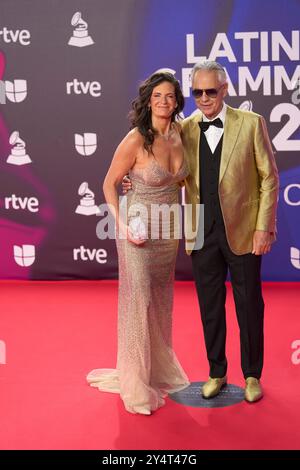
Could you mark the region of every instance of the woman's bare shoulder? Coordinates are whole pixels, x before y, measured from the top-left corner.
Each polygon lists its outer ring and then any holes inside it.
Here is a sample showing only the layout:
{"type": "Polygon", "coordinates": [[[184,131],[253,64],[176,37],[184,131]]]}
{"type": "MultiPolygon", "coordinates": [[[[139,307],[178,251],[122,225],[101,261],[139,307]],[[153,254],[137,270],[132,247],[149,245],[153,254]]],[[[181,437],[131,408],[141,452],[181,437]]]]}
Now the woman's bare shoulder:
{"type": "Polygon", "coordinates": [[[125,142],[129,145],[138,147],[143,146],[144,141],[143,137],[139,131],[137,127],[136,127],[131,130],[128,133],[123,140],[124,144],[125,142]]]}

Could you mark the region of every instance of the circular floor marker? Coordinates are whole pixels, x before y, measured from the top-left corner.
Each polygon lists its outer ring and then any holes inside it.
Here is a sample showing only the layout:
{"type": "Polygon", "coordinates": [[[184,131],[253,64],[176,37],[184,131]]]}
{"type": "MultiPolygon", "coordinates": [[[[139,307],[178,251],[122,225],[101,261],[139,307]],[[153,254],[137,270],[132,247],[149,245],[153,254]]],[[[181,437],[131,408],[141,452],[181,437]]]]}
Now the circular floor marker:
{"type": "Polygon", "coordinates": [[[202,397],[201,392],[202,385],[206,382],[192,382],[189,387],[183,390],[169,395],[170,399],[178,403],[188,406],[195,407],[214,408],[230,406],[242,402],[244,399],[244,389],[232,384],[228,384],[222,388],[220,392],[216,397],[208,399],[202,397]]]}

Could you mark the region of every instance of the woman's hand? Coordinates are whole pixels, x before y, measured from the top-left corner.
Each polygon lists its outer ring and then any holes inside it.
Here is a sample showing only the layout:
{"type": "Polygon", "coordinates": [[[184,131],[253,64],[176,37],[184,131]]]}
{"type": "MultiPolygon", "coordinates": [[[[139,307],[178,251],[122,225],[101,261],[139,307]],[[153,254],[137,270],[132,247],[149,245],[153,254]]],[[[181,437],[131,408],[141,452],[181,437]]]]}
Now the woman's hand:
{"type": "Polygon", "coordinates": [[[125,175],[122,180],[122,188],[123,194],[125,194],[132,189],[132,184],[129,175],[125,175]]]}
{"type": "Polygon", "coordinates": [[[122,234],[122,239],[126,239],[132,243],[139,246],[144,244],[146,240],[143,238],[144,239],[134,237],[132,232],[131,231],[129,226],[121,222],[119,225],[117,232],[117,236],[119,236],[119,234],[122,234]]]}
{"type": "Polygon", "coordinates": [[[130,229],[130,227],[128,227],[127,234],[127,240],[134,244],[139,246],[144,244],[146,240],[142,238],[138,238],[134,237],[130,229]]]}

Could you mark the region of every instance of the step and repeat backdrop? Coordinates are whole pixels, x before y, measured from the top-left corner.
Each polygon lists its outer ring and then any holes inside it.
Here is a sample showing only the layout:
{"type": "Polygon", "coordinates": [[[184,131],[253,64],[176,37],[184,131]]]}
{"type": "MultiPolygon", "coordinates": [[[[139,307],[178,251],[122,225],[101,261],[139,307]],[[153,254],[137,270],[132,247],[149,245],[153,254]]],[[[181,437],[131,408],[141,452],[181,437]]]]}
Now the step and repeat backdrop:
{"type": "MultiPolygon", "coordinates": [[[[98,239],[98,229],[106,224],[107,214],[101,206],[104,202],[102,183],[116,147],[129,129],[128,112],[141,80],[157,70],[168,69],[180,80],[186,101],[184,112],[185,118],[196,111],[190,88],[189,74],[194,63],[205,59],[216,60],[223,64],[228,74],[229,88],[228,104],[262,114],[266,119],[280,174],[280,193],[278,215],[278,238],[271,253],[264,257],[263,276],[265,280],[291,281],[300,280],[300,65],[299,30],[300,4],[299,0],[186,0],[0,0],[0,279],[104,279],[117,277],[117,256],[114,239],[98,239]]],[[[177,264],[177,279],[191,279],[190,259],[186,255],[181,242],[177,264]]]]}

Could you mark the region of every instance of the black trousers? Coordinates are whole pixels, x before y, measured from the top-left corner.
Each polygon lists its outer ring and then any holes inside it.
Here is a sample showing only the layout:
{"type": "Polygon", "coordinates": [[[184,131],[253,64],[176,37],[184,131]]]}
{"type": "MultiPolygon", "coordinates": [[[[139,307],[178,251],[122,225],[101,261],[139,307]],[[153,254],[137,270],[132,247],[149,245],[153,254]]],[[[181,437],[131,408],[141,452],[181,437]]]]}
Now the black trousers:
{"type": "Polygon", "coordinates": [[[244,377],[253,377],[260,378],[263,365],[263,351],[264,347],[263,332],[264,302],[262,297],[260,272],[261,264],[261,256],[251,254],[239,255],[234,254],[230,249],[227,241],[224,227],[215,224],[204,239],[204,246],[199,250],[192,252],[192,265],[200,307],[208,360],[210,367],[210,374],[211,378],[223,377],[227,371],[227,361],[225,352],[226,330],[225,305],[226,297],[226,288],[225,284],[228,268],[230,272],[235,304],[240,333],[241,363],[244,377]]]}

